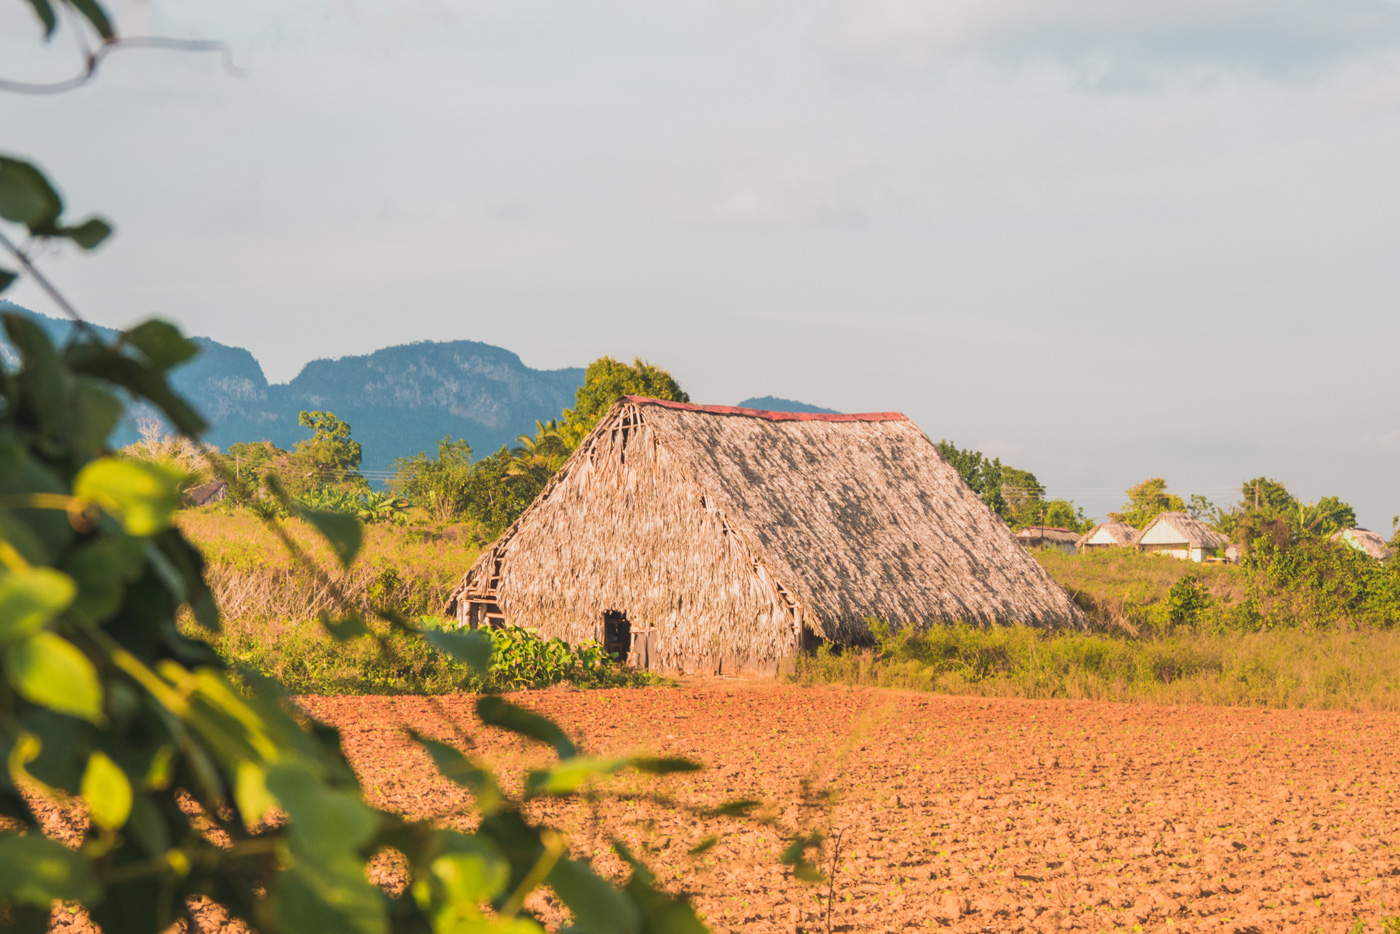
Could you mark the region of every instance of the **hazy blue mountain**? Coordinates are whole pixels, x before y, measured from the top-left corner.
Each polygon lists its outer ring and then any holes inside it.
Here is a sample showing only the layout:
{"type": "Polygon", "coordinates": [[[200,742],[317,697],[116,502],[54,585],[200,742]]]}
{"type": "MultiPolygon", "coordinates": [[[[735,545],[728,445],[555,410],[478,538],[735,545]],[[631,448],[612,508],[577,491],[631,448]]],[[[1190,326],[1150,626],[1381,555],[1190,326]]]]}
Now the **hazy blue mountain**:
{"type": "MultiPolygon", "coordinates": [[[[585,372],[580,368],[543,371],[526,367],[515,353],[476,341],[422,342],[382,349],[365,355],[313,360],[288,384],[269,384],[259,363],[248,350],[197,337],[202,354],[173,372],[172,382],[212,423],[206,439],[222,448],[239,441],[268,440],[286,449],[310,434],[297,423],[301,410],[328,409],[352,425],[353,435],[362,445],[366,470],[386,470],[393,458],[434,450],[436,441],[447,434],[469,441],[479,457],[488,454],[522,434],[533,434],[535,421],[556,418],[572,401],[585,372]]],[[[72,332],[72,323],[31,312],[0,300],[0,310],[27,314],[60,343],[72,332]]],[[[121,429],[118,444],[136,438],[134,421],[121,429]]],[[[0,338],[0,359],[13,364],[13,350],[0,338]]],[[[105,337],[115,337],[116,330],[94,326],[105,337]]]]}
{"type": "Polygon", "coordinates": [[[816,406],[801,402],[773,396],[751,397],[739,403],[738,407],[778,412],[824,414],[842,414],[835,410],[816,406]]]}
{"type": "Polygon", "coordinates": [[[391,459],[423,450],[435,451],[435,442],[447,434],[467,439],[481,457],[525,434],[533,434],[535,421],[557,418],[565,407],[571,406],[584,374],[582,367],[545,371],[527,368],[515,353],[485,343],[465,341],[421,342],[382,349],[366,355],[311,361],[290,383],[272,389],[294,426],[301,410],[330,409],[353,426],[354,435],[363,445],[365,464],[387,465],[391,459]]]}

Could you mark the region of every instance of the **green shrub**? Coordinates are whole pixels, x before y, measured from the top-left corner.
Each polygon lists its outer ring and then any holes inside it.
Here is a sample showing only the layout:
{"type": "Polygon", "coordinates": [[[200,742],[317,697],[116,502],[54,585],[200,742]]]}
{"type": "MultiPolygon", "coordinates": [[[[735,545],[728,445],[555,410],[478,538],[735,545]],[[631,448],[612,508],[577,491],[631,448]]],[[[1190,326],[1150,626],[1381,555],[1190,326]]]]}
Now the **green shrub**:
{"type": "Polygon", "coordinates": [[[1088,615],[1095,629],[1148,636],[1167,634],[1183,627],[1220,632],[1247,632],[1268,629],[1389,629],[1400,625],[1400,560],[1381,562],[1345,545],[1318,536],[1280,543],[1262,534],[1253,541],[1247,555],[1239,565],[1200,565],[1119,548],[1075,556],[1046,550],[1035,556],[1088,615]]]}
{"type": "MultiPolygon", "coordinates": [[[[347,695],[400,694],[430,695],[460,692],[495,693],[567,684],[578,688],[631,687],[662,683],[656,676],[619,665],[594,642],[572,647],[558,639],[543,640],[532,631],[515,626],[489,632],[492,649],[490,666],[483,676],[450,655],[439,652],[417,635],[370,624],[391,651],[366,639],[339,641],[331,637],[318,620],[241,620],[229,620],[218,634],[201,633],[192,624],[185,627],[189,634],[206,642],[234,667],[279,681],[290,694],[347,695]]],[[[452,631],[453,626],[434,616],[419,617],[416,628],[425,631],[452,631]]]]}

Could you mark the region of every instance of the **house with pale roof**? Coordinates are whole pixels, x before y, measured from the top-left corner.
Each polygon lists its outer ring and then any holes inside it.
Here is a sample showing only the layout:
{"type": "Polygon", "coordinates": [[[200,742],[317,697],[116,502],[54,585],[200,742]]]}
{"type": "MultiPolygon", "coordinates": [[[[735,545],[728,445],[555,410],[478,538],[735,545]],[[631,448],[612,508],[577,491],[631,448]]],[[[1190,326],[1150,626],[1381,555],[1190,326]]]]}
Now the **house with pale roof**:
{"type": "Polygon", "coordinates": [[[1028,549],[1040,549],[1049,548],[1067,554],[1075,554],[1078,535],[1071,530],[1058,527],[1031,526],[1018,530],[1015,534],[1015,539],[1028,549]]]}
{"type": "Polygon", "coordinates": [[[1349,528],[1338,531],[1331,536],[1331,540],[1341,542],[1375,559],[1383,561],[1388,560],[1393,556],[1394,552],[1387,542],[1378,533],[1362,528],[1349,528]]]}
{"type": "Polygon", "coordinates": [[[1133,546],[1139,530],[1129,524],[1120,522],[1110,522],[1097,525],[1076,540],[1076,548],[1080,553],[1103,550],[1111,548],[1129,548],[1133,546]]]}
{"type": "Polygon", "coordinates": [[[1167,555],[1180,559],[1201,562],[1207,558],[1220,556],[1230,543],[1227,537],[1212,530],[1199,520],[1183,512],[1163,512],[1153,519],[1135,538],[1134,545],[1140,552],[1167,555]]]}

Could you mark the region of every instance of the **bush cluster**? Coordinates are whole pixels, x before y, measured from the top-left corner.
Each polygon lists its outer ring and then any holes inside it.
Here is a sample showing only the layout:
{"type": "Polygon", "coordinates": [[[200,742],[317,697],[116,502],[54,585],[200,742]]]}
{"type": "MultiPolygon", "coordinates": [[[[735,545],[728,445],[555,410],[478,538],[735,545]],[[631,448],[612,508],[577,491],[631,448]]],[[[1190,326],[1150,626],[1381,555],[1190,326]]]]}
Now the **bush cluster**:
{"type": "MultiPolygon", "coordinates": [[[[204,639],[236,668],[278,681],[290,694],[307,695],[447,694],[456,692],[493,693],[567,685],[578,688],[633,687],[662,683],[656,676],[621,665],[594,642],[572,647],[558,639],[541,639],[535,632],[515,626],[489,632],[492,650],[489,668],[483,673],[414,636],[371,624],[377,635],[391,646],[389,653],[368,640],[339,641],[331,637],[318,621],[260,621],[255,625],[233,624],[204,639]]],[[[419,630],[451,632],[452,625],[427,615],[418,619],[419,630]]]]}
{"type": "Polygon", "coordinates": [[[1124,549],[1069,556],[1045,550],[1035,557],[1089,615],[1093,628],[1149,636],[1170,634],[1183,629],[1217,632],[1247,632],[1269,629],[1389,629],[1400,625],[1400,562],[1376,560],[1343,544],[1314,536],[1282,544],[1261,535],[1238,565],[1196,565],[1165,556],[1143,555],[1124,549]]]}

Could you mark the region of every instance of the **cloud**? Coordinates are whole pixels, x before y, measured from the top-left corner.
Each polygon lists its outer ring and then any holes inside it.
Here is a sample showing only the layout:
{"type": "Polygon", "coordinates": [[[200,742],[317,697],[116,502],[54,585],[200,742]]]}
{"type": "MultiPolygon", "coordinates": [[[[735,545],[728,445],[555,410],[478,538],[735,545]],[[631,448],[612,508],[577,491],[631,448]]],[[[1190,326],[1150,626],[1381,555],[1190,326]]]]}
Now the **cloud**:
{"type": "Polygon", "coordinates": [[[813,9],[808,3],[774,1],[767,6],[769,27],[800,31],[807,45],[826,64],[839,70],[908,73],[970,59],[1006,65],[1048,62],[1070,67],[1092,81],[1155,80],[1177,72],[1229,72],[1242,70],[1285,75],[1400,47],[1400,4],[1391,0],[1100,0],[942,0],[933,3],[904,0],[836,0],[813,9]]]}

